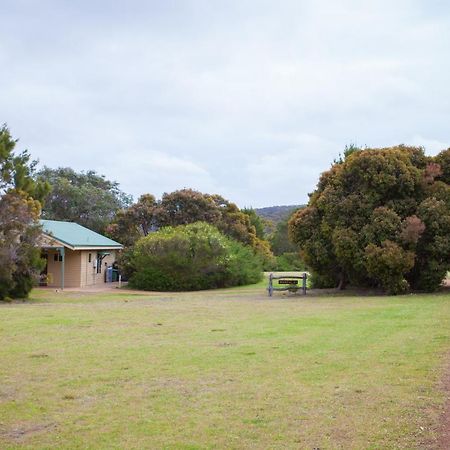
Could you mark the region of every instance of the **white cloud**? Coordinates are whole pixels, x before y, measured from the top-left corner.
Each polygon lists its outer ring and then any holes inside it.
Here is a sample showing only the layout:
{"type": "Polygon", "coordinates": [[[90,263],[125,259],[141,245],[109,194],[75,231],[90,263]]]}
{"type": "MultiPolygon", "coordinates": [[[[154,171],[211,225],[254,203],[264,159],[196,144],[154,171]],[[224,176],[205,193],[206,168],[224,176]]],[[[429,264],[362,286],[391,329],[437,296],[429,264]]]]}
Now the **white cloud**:
{"type": "Polygon", "coordinates": [[[349,142],[376,147],[401,143],[423,145],[432,153],[449,145],[450,86],[448,82],[450,41],[446,38],[450,24],[449,6],[435,1],[401,0],[372,2],[316,0],[198,2],[194,1],[154,2],[131,0],[127,4],[103,0],[68,2],[46,0],[37,4],[8,0],[2,6],[2,26],[0,32],[0,122],[7,121],[13,134],[44,164],[96,170],[121,183],[123,189],[136,195],[148,191],[157,193],[185,186],[220,193],[242,205],[260,206],[273,203],[302,202],[334,158],[349,142]],[[272,171],[273,165],[281,166],[279,173],[272,171]]]}
{"type": "Polygon", "coordinates": [[[324,140],[317,136],[303,134],[290,136],[279,136],[278,139],[286,143],[280,150],[261,156],[249,165],[248,170],[249,186],[250,190],[257,192],[264,198],[264,202],[259,201],[257,207],[266,204],[293,204],[306,203],[308,199],[307,194],[314,190],[320,173],[330,167],[331,163],[341,149],[335,143],[324,140]]]}
{"type": "Polygon", "coordinates": [[[142,193],[152,193],[159,198],[163,193],[186,187],[192,188],[206,192],[211,192],[214,185],[212,178],[206,169],[187,159],[180,158],[157,151],[139,149],[135,149],[113,155],[100,166],[100,170],[121,183],[122,189],[133,194],[136,200],[142,193]]]}
{"type": "Polygon", "coordinates": [[[433,139],[426,138],[422,136],[418,135],[414,135],[408,142],[410,144],[414,146],[421,146],[425,148],[427,154],[432,155],[436,155],[441,151],[450,148],[450,136],[448,142],[443,142],[433,139]]]}

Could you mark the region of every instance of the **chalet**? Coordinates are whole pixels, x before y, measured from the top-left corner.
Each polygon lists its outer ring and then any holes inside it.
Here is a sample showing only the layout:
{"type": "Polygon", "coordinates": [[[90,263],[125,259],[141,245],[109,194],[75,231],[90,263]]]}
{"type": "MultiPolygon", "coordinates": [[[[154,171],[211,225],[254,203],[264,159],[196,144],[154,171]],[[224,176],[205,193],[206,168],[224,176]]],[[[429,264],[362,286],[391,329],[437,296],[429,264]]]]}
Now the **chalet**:
{"type": "Polygon", "coordinates": [[[47,263],[40,279],[40,285],[60,288],[69,287],[84,287],[101,285],[107,281],[106,271],[116,262],[117,252],[124,248],[121,244],[78,224],[70,222],[47,220],[41,220],[43,231],[40,244],[43,258],[45,258],[47,263]]]}

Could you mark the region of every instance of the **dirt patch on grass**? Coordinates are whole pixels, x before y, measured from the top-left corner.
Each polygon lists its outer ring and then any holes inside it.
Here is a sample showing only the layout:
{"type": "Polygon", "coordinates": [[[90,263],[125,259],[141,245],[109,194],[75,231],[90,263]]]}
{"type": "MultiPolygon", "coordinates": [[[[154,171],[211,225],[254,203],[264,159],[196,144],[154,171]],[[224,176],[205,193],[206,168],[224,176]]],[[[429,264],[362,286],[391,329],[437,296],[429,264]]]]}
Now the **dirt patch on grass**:
{"type": "Polygon", "coordinates": [[[444,409],[441,417],[440,424],[437,435],[438,436],[436,444],[436,448],[444,450],[450,449],[450,354],[447,359],[447,364],[445,373],[444,377],[442,381],[442,386],[444,391],[445,399],[444,409]]]}
{"type": "Polygon", "coordinates": [[[44,424],[18,424],[10,429],[0,428],[0,436],[5,438],[11,441],[20,442],[25,441],[29,437],[38,433],[47,432],[56,428],[56,423],[48,423],[44,424]]]}

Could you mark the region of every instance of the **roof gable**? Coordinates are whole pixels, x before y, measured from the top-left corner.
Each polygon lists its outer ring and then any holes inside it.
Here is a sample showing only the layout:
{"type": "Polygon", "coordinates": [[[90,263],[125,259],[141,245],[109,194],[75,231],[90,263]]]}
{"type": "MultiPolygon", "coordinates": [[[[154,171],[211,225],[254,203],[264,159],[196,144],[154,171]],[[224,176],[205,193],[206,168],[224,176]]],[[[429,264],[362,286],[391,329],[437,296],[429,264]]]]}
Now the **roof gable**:
{"type": "Polygon", "coordinates": [[[100,234],[93,231],[76,223],[50,220],[40,220],[44,233],[54,238],[64,244],[75,249],[104,248],[109,249],[120,249],[124,247],[121,244],[100,234]]]}

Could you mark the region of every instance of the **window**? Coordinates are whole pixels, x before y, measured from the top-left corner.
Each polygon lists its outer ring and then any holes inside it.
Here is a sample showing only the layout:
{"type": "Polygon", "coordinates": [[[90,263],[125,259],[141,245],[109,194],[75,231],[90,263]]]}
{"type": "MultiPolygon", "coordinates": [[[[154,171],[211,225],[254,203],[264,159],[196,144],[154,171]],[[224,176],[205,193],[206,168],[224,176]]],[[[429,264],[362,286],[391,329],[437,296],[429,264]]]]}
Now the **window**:
{"type": "Polygon", "coordinates": [[[101,273],[102,269],[102,259],[103,259],[101,255],[99,254],[97,254],[97,273],[101,273]]]}
{"type": "Polygon", "coordinates": [[[89,264],[92,260],[92,255],[93,254],[89,253],[88,258],[88,259],[89,264]]]}
{"type": "Polygon", "coordinates": [[[54,256],[54,261],[56,262],[60,261],[58,262],[62,262],[63,259],[61,254],[57,253],[55,253],[54,256]]]}

